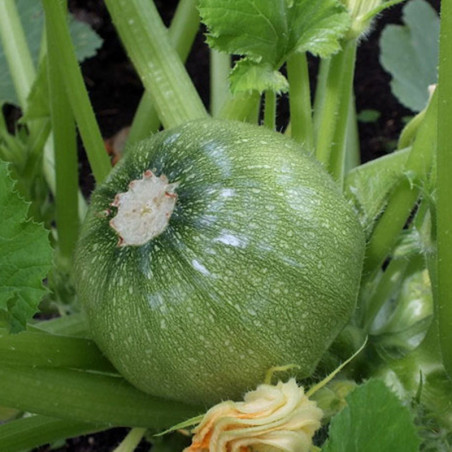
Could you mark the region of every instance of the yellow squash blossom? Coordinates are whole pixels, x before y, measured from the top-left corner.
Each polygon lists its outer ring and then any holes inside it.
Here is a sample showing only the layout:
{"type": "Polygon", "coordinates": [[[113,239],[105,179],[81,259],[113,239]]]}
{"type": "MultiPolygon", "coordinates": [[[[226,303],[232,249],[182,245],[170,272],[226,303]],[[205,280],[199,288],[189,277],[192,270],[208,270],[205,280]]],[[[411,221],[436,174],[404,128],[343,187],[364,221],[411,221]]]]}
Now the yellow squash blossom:
{"type": "Polygon", "coordinates": [[[247,393],[242,402],[225,401],[211,408],[194,431],[194,435],[191,446],[185,449],[184,452],[308,452],[312,445],[312,437],[321,424],[322,412],[315,402],[309,399],[305,393],[303,388],[298,386],[294,378],[285,383],[280,382],[276,385],[262,384],[255,390],[247,393]]]}

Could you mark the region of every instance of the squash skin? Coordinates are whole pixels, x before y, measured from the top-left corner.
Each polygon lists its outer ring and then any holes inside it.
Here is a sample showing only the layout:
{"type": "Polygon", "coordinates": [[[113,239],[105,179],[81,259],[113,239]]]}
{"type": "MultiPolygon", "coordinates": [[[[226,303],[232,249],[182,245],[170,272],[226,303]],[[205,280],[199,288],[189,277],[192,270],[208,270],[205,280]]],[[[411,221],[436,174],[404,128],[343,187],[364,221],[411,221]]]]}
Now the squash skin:
{"type": "Polygon", "coordinates": [[[130,150],[104,183],[94,191],[76,252],[75,272],[78,295],[87,313],[93,338],[122,375],[141,390],[159,396],[195,404],[211,405],[221,400],[237,398],[263,381],[266,372],[273,366],[295,364],[298,377],[310,376],[321,357],[349,319],[354,309],[360,279],[365,243],[364,235],[356,216],[326,172],[293,141],[266,129],[237,122],[201,120],[159,133],[130,150]],[[176,206],[165,231],[144,245],[118,247],[118,236],[108,223],[114,214],[111,204],[117,193],[125,192],[130,182],[141,178],[147,169],[167,176],[170,182],[178,182],[176,206]]]}

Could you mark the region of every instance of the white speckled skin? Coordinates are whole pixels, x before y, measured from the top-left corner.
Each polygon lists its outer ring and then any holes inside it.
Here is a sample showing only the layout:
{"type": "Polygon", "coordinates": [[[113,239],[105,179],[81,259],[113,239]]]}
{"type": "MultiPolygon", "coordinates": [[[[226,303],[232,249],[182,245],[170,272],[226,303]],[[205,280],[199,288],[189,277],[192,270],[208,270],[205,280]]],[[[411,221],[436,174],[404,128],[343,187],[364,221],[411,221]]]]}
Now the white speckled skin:
{"type": "Polygon", "coordinates": [[[263,381],[266,372],[271,366],[297,364],[301,378],[311,373],[322,355],[347,322],[355,306],[364,250],[364,236],[357,219],[331,179],[316,162],[289,139],[265,129],[241,123],[208,120],[195,122],[158,134],[136,146],[113,171],[108,180],[95,191],[77,250],[76,269],[78,294],[87,312],[93,335],[99,346],[123,375],[136,386],[149,393],[182,401],[209,405],[222,399],[235,398],[263,381]],[[118,235],[109,224],[116,211],[110,206],[118,193],[126,192],[130,182],[141,178],[146,169],[166,176],[170,183],[177,183],[177,200],[166,230],[141,246],[118,246],[118,235]]]}

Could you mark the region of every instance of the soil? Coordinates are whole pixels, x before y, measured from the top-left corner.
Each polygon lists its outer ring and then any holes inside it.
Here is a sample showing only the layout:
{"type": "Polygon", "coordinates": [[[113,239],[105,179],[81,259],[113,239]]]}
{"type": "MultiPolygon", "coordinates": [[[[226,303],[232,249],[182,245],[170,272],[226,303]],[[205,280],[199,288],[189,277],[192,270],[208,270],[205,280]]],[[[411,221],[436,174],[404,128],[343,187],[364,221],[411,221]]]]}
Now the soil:
{"type": "MultiPolygon", "coordinates": [[[[70,11],[79,19],[88,22],[104,40],[103,45],[96,56],[84,62],[82,68],[84,76],[101,130],[106,139],[130,124],[142,93],[142,86],[118,39],[103,1],[99,0],[69,0],[70,11]]],[[[390,77],[379,64],[379,35],[387,23],[401,23],[401,13],[402,5],[398,5],[387,11],[375,25],[371,33],[362,41],[358,51],[355,85],[357,111],[368,110],[377,110],[380,114],[379,120],[371,123],[359,123],[360,143],[362,151],[362,161],[367,161],[384,154],[393,149],[394,144],[405,122],[406,116],[412,116],[413,112],[402,107],[392,94],[389,85],[390,77]]],[[[36,449],[35,452],[46,452],[52,450],[62,452],[105,452],[113,450],[126,434],[127,429],[114,429],[101,433],[68,440],[65,446],[51,448],[47,446],[36,449]]],[[[191,54],[187,62],[187,69],[204,102],[208,106],[208,52],[204,40],[203,29],[197,37],[191,54]]],[[[177,4],[177,0],[154,0],[165,22],[168,25],[177,4]]],[[[82,162],[81,174],[82,182],[87,191],[92,184],[92,180],[87,164],[82,162]]],[[[309,65],[314,81],[317,64],[316,59],[312,58],[309,65]]],[[[286,116],[286,108],[281,101],[280,112],[281,127],[286,116]]],[[[140,452],[149,450],[149,444],[144,441],[136,451],[140,452]]],[[[428,0],[439,12],[440,0],[428,0]]]]}
{"type": "MultiPolygon", "coordinates": [[[[78,19],[88,22],[105,41],[97,56],[84,62],[82,66],[85,79],[103,136],[107,139],[132,122],[135,111],[142,94],[142,85],[124,51],[114,29],[103,1],[99,0],[69,0],[70,9],[78,19]]],[[[362,161],[367,161],[385,154],[393,150],[398,136],[408,117],[412,116],[413,112],[401,106],[391,92],[390,85],[390,75],[384,71],[379,62],[379,37],[383,28],[389,23],[401,24],[401,4],[386,11],[374,26],[373,30],[362,41],[358,50],[355,84],[356,107],[358,112],[365,110],[374,110],[380,113],[379,120],[369,123],[358,122],[359,129],[362,161]]],[[[188,71],[205,104],[209,103],[208,51],[204,41],[204,31],[202,28],[196,39],[186,65],[188,71]]],[[[164,21],[168,26],[177,4],[178,0],[155,0],[164,21]]],[[[93,181],[85,158],[81,171],[82,183],[88,195],[93,181]]],[[[279,120],[281,129],[287,123],[287,104],[283,99],[279,106],[279,120]]],[[[314,57],[309,60],[313,85],[314,85],[318,63],[314,57]]],[[[438,12],[441,0],[428,0],[438,12]]]]}

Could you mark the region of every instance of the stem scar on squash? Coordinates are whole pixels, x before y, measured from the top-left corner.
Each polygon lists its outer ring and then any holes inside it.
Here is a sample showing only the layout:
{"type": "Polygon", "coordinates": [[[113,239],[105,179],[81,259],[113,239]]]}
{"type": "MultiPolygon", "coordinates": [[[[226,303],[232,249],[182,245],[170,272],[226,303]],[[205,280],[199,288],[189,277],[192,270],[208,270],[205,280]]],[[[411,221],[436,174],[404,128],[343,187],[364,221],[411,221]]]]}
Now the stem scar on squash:
{"type": "Polygon", "coordinates": [[[131,181],[126,192],[117,194],[110,206],[118,208],[116,215],[110,221],[110,225],[119,236],[118,246],[141,246],[160,234],[166,229],[177,200],[177,195],[175,191],[179,182],[170,183],[165,175],[156,176],[150,170],[146,170],[141,179],[131,181]]]}

